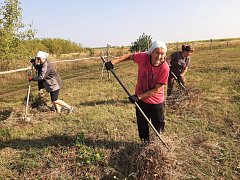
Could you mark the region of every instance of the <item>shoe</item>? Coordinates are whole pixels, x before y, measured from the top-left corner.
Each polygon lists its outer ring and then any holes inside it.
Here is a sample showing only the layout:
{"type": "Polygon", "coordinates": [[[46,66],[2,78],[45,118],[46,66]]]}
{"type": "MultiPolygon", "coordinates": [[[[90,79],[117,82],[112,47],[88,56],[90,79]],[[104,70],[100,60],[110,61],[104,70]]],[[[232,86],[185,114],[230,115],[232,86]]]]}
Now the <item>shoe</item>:
{"type": "Polygon", "coordinates": [[[67,114],[69,115],[70,114],[73,112],[73,107],[71,106],[68,110],[67,114]]]}
{"type": "Polygon", "coordinates": [[[44,97],[44,90],[42,89],[41,88],[38,92],[39,97],[44,97]]]}
{"type": "Polygon", "coordinates": [[[159,134],[163,134],[164,132],[165,122],[160,122],[160,129],[159,134]]]}
{"type": "Polygon", "coordinates": [[[150,142],[149,137],[145,138],[141,138],[141,143],[144,144],[149,144],[150,142]]]}
{"type": "Polygon", "coordinates": [[[164,129],[160,129],[159,133],[160,135],[164,134],[164,129]]]}
{"type": "Polygon", "coordinates": [[[56,112],[56,109],[54,105],[50,106],[52,107],[49,107],[50,110],[54,112],[56,112]]]}

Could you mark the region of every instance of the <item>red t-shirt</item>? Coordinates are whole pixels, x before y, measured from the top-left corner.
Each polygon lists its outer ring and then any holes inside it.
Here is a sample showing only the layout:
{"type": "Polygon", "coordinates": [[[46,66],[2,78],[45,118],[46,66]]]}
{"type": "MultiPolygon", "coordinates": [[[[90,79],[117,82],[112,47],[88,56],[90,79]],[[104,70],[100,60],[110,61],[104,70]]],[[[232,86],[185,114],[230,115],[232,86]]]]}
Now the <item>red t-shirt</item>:
{"type": "MultiPolygon", "coordinates": [[[[135,92],[137,96],[138,95],[144,93],[150,90],[155,89],[157,84],[166,84],[168,80],[169,72],[169,67],[167,63],[165,62],[158,66],[153,66],[151,63],[150,59],[150,55],[144,52],[140,52],[142,53],[135,53],[134,56],[134,62],[138,64],[138,78],[135,92]]],[[[146,98],[145,98],[141,100],[149,104],[159,104],[163,102],[164,100],[164,86],[163,86],[160,92],[153,96],[146,98]]]]}

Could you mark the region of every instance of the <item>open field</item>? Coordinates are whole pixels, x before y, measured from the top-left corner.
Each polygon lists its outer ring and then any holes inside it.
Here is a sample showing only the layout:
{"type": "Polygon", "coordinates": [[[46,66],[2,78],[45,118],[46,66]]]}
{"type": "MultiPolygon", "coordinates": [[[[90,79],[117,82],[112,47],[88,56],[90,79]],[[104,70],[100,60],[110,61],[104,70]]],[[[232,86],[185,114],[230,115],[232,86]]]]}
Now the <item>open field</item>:
{"type": "MultiPolygon", "coordinates": [[[[72,115],[58,114],[50,111],[40,112],[35,109],[30,110],[32,120],[29,124],[18,118],[23,115],[24,109],[23,99],[26,97],[27,83],[23,74],[13,77],[5,76],[1,78],[1,94],[26,87],[24,91],[0,97],[0,179],[109,179],[138,179],[145,176],[139,176],[136,167],[146,166],[145,177],[153,177],[153,173],[147,165],[158,165],[154,159],[141,159],[143,150],[138,137],[134,106],[128,102],[126,95],[112,75],[109,80],[106,71],[101,79],[102,62],[100,60],[82,61],[73,65],[69,63],[63,66],[58,64],[57,68],[64,80],[63,88],[59,94],[62,99],[75,107],[72,115]]],[[[240,179],[240,72],[240,47],[197,51],[192,54],[192,61],[190,69],[186,76],[189,95],[180,102],[171,105],[167,99],[165,112],[166,118],[166,131],[163,137],[172,148],[172,152],[165,153],[164,146],[156,142],[153,152],[157,157],[153,155],[156,159],[163,155],[171,160],[169,171],[170,175],[162,179],[240,179]],[[163,154],[159,153],[163,149],[163,154]]],[[[116,66],[116,72],[129,90],[133,94],[136,81],[136,65],[131,62],[126,62],[116,66]]],[[[37,97],[36,86],[33,90],[33,96],[37,97]]],[[[162,166],[169,166],[165,160],[162,166]]],[[[152,147],[145,147],[147,152],[152,147]]],[[[45,97],[49,99],[47,92],[45,97]]]]}

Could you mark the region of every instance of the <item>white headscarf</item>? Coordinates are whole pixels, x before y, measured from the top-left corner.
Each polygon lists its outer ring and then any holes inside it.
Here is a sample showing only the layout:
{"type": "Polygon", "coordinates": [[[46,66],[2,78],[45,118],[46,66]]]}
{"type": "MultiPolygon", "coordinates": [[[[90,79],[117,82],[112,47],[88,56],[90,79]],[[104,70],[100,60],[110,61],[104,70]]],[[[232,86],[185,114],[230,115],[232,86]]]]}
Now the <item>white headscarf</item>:
{"type": "Polygon", "coordinates": [[[166,49],[167,52],[167,47],[165,42],[161,41],[154,41],[153,40],[152,45],[147,52],[147,54],[151,54],[154,49],[157,48],[161,48],[166,49]]]}
{"type": "Polygon", "coordinates": [[[49,54],[45,52],[41,51],[38,51],[37,55],[35,56],[37,57],[47,59],[47,58],[49,54]]]}

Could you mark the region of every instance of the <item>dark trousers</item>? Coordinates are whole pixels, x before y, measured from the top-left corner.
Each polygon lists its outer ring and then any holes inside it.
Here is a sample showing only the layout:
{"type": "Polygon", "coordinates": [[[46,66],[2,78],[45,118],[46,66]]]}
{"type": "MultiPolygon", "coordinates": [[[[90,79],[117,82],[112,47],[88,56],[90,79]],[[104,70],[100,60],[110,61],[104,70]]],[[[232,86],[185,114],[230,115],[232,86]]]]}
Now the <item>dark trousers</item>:
{"type": "MultiPolygon", "coordinates": [[[[152,123],[155,128],[159,133],[164,130],[164,123],[165,125],[164,118],[163,103],[159,104],[148,104],[140,100],[139,102],[138,100],[138,104],[148,118],[152,123]]],[[[149,140],[149,125],[147,121],[137,107],[136,108],[136,113],[138,128],[139,135],[140,139],[145,140],[149,140]]]]}
{"type": "Polygon", "coordinates": [[[58,89],[58,90],[50,92],[51,101],[53,102],[57,100],[58,100],[59,93],[60,89],[58,89]]]}
{"type": "Polygon", "coordinates": [[[39,92],[40,90],[45,88],[43,82],[44,81],[38,81],[38,88],[39,92]]]}
{"type": "Polygon", "coordinates": [[[185,84],[185,80],[184,77],[180,77],[178,74],[177,78],[179,79],[175,79],[173,75],[170,73],[168,79],[167,92],[167,96],[168,96],[172,95],[173,91],[173,87],[175,80],[177,81],[180,86],[180,82],[183,86],[185,84]]]}

